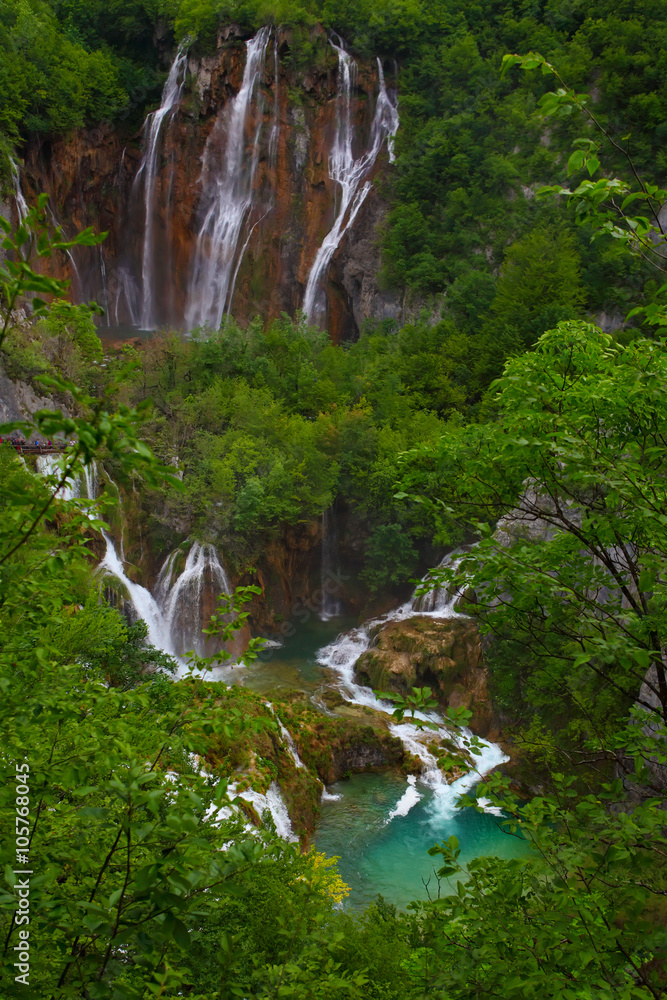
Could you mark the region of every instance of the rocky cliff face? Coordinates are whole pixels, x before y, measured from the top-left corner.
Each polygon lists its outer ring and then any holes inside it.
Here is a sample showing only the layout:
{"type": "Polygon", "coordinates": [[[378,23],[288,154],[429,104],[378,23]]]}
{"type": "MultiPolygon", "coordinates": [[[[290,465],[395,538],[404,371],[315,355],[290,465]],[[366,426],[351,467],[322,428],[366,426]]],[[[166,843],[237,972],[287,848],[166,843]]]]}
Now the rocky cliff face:
{"type": "Polygon", "coordinates": [[[322,277],[320,296],[324,308],[317,317],[335,341],[355,336],[366,317],[398,316],[398,301],[378,289],[379,231],[386,210],[371,183],[379,170],[388,168],[388,135],[381,137],[378,156],[365,158],[374,142],[381,94],[388,95],[387,113],[395,115],[391,76],[385,89],[381,62],[347,63],[320,28],[313,29],[311,40],[315,54],[306,71],[295,68],[292,36],[288,30],[269,31],[258,47],[256,74],[249,80],[249,47],[236,27],[226,28],[213,55],[188,59],[174,104],[163,117],[154,151],[154,177],[146,158],[151,123],[129,138],[110,124],[56,139],[33,139],[26,152],[22,184],[29,202],[40,189],[50,193],[54,214],[68,233],[88,225],[110,233],[102,248],[80,248],[57,264],[60,274],[72,277],[74,295],[81,300],[95,299],[106,305],[109,325],[147,326],[143,310],[147,296],[153,298],[153,325],[188,326],[187,316],[202,319],[192,299],[199,296],[193,272],[219,251],[221,234],[231,290],[224,307],[243,323],[257,315],[269,318],[302,309],[310,272],[325,240],[331,236],[345,191],[335,174],[336,143],[341,144],[342,115],[349,116],[349,154],[359,167],[358,186],[341,227],[341,237],[322,277]],[[244,146],[233,163],[229,144],[234,138],[244,146]],[[229,173],[239,169],[239,187],[229,173]]]}

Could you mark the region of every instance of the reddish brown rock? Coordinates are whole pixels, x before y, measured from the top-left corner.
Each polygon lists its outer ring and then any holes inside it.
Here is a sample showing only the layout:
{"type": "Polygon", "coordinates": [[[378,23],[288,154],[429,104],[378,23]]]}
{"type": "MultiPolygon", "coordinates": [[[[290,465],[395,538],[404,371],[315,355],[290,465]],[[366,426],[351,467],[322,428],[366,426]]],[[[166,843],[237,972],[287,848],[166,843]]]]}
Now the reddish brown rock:
{"type": "MultiPolygon", "coordinates": [[[[329,177],[327,165],[336,113],[337,59],[321,27],[311,29],[315,53],[305,76],[290,56],[293,34],[287,29],[279,30],[279,75],[277,80],[270,45],[261,82],[264,99],[256,109],[267,135],[273,123],[275,87],[277,82],[280,131],[274,163],[263,143],[255,181],[257,203],[267,210],[252,216],[247,246],[237,278],[232,313],[243,323],[259,315],[268,320],[285,312],[294,316],[302,304],[307,277],[318,248],[333,223],[338,187],[329,177]]],[[[103,248],[105,272],[104,277],[98,248],[75,249],[76,271],[64,253],[49,265],[57,276],[72,277],[73,295],[83,300],[107,298],[112,322],[129,323],[122,292],[123,269],[130,260],[132,273],[139,276],[144,224],[144,199],[134,183],[141,157],[141,131],[105,124],[56,138],[33,137],[25,152],[24,191],[30,202],[40,190],[49,192],[54,213],[69,234],[88,225],[109,234],[103,248]]],[[[246,49],[238,29],[231,25],[221,32],[215,55],[189,60],[190,76],[177,114],[163,128],[156,185],[160,210],[154,222],[162,275],[156,298],[159,322],[177,327],[182,325],[189,276],[198,229],[201,160],[207,139],[221,111],[241,87],[246,49]]],[[[370,315],[382,316],[397,313],[393,299],[377,289],[376,276],[379,269],[379,227],[385,214],[378,195],[373,189],[333,258],[327,286],[328,312],[327,327],[334,342],[356,335],[361,322],[370,315]]],[[[360,61],[352,109],[360,145],[366,148],[379,85],[376,61],[360,61]]],[[[387,149],[381,152],[374,172],[387,168],[387,149]]],[[[248,136],[259,125],[258,117],[248,123],[248,136]]]]}

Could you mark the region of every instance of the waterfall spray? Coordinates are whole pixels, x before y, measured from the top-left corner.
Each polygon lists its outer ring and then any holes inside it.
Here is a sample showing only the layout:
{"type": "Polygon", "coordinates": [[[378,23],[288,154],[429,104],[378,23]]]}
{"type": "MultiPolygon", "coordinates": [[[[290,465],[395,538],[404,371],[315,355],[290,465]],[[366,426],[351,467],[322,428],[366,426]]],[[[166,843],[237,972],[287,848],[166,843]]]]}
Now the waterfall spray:
{"type": "Polygon", "coordinates": [[[230,298],[231,287],[238,268],[235,263],[242,230],[253,203],[254,187],[259,159],[261,133],[263,121],[263,103],[260,90],[260,81],[271,29],[265,26],[246,44],[247,54],[242,84],[238,93],[225,107],[207,140],[200,177],[202,221],[196,245],[185,316],[187,329],[192,329],[198,326],[219,327],[230,298]],[[249,151],[245,135],[249,130],[252,136],[249,151]]]}
{"type": "Polygon", "coordinates": [[[143,179],[145,218],[142,257],[142,289],[143,297],[140,320],[141,328],[154,330],[156,323],[154,312],[154,268],[156,252],[154,240],[159,141],[163,123],[168,116],[173,117],[179,105],[185,81],[187,66],[186,44],[184,42],[179,48],[163,90],[161,104],[157,111],[148,116],[144,125],[145,143],[145,151],[135,181],[135,185],[143,179]]]}
{"type": "Polygon", "coordinates": [[[303,306],[303,310],[309,322],[320,322],[324,314],[324,299],[322,281],[333,256],[343,237],[353,223],[372,186],[368,178],[385,139],[390,142],[399,127],[398,112],[388,97],[381,62],[377,60],[379,91],[371,132],[369,149],[356,159],[353,152],[354,124],[352,118],[352,90],[356,80],[357,64],[342,46],[330,41],[338,56],[338,82],[336,128],[328,165],[330,178],[340,186],[340,198],[334,223],[319,249],[308,276],[303,306]]]}

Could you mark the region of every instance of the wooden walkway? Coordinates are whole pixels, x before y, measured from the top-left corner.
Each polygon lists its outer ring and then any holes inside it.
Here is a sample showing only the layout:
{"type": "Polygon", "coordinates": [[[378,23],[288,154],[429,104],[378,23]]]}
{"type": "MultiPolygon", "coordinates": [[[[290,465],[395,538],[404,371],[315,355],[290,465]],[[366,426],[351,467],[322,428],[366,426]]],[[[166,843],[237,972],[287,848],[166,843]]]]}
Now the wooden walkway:
{"type": "Polygon", "coordinates": [[[43,444],[32,444],[24,442],[13,441],[9,439],[2,440],[2,445],[6,445],[15,449],[20,454],[40,455],[57,454],[61,454],[64,450],[65,446],[58,446],[43,444]]]}

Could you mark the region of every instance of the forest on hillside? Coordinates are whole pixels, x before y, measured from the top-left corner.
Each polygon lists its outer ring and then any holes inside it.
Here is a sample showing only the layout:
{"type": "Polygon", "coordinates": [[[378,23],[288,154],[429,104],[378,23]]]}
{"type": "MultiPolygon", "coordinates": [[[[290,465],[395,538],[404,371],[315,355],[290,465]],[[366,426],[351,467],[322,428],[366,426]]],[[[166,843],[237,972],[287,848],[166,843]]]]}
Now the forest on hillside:
{"type": "Polygon", "coordinates": [[[245,999],[656,1000],[667,995],[667,489],[666,223],[667,5],[659,0],[456,3],[452,0],[282,2],[186,0],[0,0],[0,436],[0,711],[3,751],[0,919],[2,998],[245,999]],[[339,73],[353,58],[392,72],[400,126],[372,182],[385,210],[377,230],[378,288],[401,306],[400,318],[367,319],[356,337],[336,342],[301,312],[242,320],[230,309],[218,328],[154,329],[147,338],[101,339],[102,307],[76,300],[58,262],[104,246],[105,236],[77,224],[44,194],[28,205],[20,188],[24,154],[98,131],[138,145],[162,101],[180,44],[199,61],[225,47],[240,54],[266,25],[287,31],[281,56],[294,81],[326,67],[335,41],[339,73]],[[407,903],[384,892],[354,907],[353,859],[327,856],[319,833],[329,808],[352,827],[378,787],[383,812],[370,843],[377,886],[389,885],[427,837],[430,874],[407,903]],[[299,681],[277,648],[302,637],[319,607],[318,654],[300,652],[299,681]],[[477,818],[493,838],[483,850],[449,830],[463,812],[477,818]],[[321,600],[294,626],[301,575],[321,600]],[[326,606],[325,574],[353,580],[326,606]],[[388,801],[378,773],[403,790],[388,801]],[[178,623],[184,648],[161,639],[178,623]]]}

